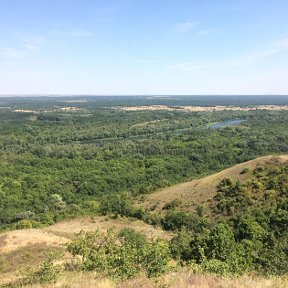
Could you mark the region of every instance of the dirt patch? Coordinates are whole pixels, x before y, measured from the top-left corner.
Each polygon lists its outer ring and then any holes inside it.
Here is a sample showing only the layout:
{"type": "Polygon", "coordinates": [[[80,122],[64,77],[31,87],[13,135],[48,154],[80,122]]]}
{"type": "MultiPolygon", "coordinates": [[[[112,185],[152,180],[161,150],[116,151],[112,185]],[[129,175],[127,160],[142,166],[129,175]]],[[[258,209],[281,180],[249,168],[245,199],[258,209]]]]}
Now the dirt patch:
{"type": "Polygon", "coordinates": [[[149,121],[137,124],[131,125],[130,128],[139,128],[144,127],[158,123],[163,121],[165,120],[152,120],[154,121],[149,121]]]}
{"type": "Polygon", "coordinates": [[[253,107],[249,107],[227,106],[177,106],[157,105],[149,105],[145,106],[120,106],[112,107],[112,109],[118,110],[133,111],[137,111],[150,110],[155,111],[159,110],[174,111],[195,112],[199,112],[211,111],[209,112],[218,111],[246,111],[265,110],[276,111],[283,110],[288,111],[288,105],[258,105],[253,107]]]}
{"type": "Polygon", "coordinates": [[[1,235],[0,238],[0,252],[2,248],[6,246],[7,242],[7,240],[8,236],[6,235],[1,235]]]}
{"type": "Polygon", "coordinates": [[[21,109],[18,109],[14,110],[14,112],[23,113],[37,113],[37,111],[35,110],[21,109]]]}
{"type": "Polygon", "coordinates": [[[29,246],[34,245],[59,246],[68,241],[68,239],[64,237],[57,236],[53,234],[43,230],[37,229],[27,229],[23,230],[19,230],[7,232],[1,235],[0,242],[1,243],[0,248],[0,254],[10,253],[18,249],[29,246]]]}
{"type": "Polygon", "coordinates": [[[112,219],[107,218],[103,216],[96,216],[92,218],[87,218],[77,219],[69,221],[60,222],[49,227],[44,230],[54,234],[61,235],[68,237],[72,237],[75,233],[79,233],[82,229],[87,231],[100,229],[98,230],[105,232],[109,229],[121,230],[125,228],[130,228],[138,232],[143,234],[149,238],[155,238],[168,239],[171,237],[171,233],[166,232],[159,228],[156,228],[143,222],[139,220],[131,220],[126,218],[112,219]]]}
{"type": "Polygon", "coordinates": [[[83,110],[81,108],[73,107],[63,107],[59,109],[62,111],[78,111],[83,110]]]}

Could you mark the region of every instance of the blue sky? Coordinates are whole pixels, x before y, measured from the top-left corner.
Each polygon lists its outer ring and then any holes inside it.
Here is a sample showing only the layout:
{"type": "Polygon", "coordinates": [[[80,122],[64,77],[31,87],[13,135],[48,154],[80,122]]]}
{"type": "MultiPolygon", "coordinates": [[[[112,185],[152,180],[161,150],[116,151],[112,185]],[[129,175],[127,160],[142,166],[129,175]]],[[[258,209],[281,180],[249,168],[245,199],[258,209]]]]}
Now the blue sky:
{"type": "Polygon", "coordinates": [[[4,0],[0,0],[0,94],[164,94],[288,94],[288,0],[201,0],[174,0],[4,0]]]}

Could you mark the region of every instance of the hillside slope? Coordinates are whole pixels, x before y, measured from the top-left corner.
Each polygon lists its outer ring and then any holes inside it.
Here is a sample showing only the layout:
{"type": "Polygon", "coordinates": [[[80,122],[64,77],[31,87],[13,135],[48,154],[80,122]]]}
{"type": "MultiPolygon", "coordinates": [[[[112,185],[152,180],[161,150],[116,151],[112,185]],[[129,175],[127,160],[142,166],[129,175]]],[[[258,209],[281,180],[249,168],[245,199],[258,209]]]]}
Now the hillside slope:
{"type": "MultiPolygon", "coordinates": [[[[41,267],[43,260],[47,258],[47,249],[52,249],[59,257],[54,262],[68,268],[64,272],[63,282],[56,287],[73,287],[69,284],[80,282],[74,287],[86,287],[93,283],[95,276],[90,279],[91,274],[85,274],[86,279],[81,279],[82,275],[76,270],[71,271],[75,259],[81,255],[82,248],[74,255],[67,248],[67,243],[72,240],[75,246],[90,243],[86,237],[83,243],[78,241],[84,234],[74,238],[75,233],[85,230],[99,230],[105,234],[97,234],[96,242],[92,241],[92,247],[88,246],[82,251],[95,246],[96,255],[99,247],[93,245],[100,241],[100,249],[104,241],[102,235],[107,235],[106,231],[113,227],[117,232],[125,228],[130,228],[150,238],[149,251],[159,243],[169,250],[167,258],[161,256],[164,250],[160,250],[156,253],[160,258],[153,263],[160,263],[163,259],[170,270],[180,258],[182,262],[191,261],[196,265],[190,275],[186,274],[177,275],[177,282],[182,283],[181,287],[189,287],[190,281],[195,281],[193,272],[197,271],[227,275],[233,273],[241,275],[245,272],[256,272],[268,275],[287,275],[287,202],[287,189],[288,155],[262,157],[237,165],[213,175],[204,178],[181,184],[147,195],[146,199],[140,205],[152,209],[157,204],[155,211],[147,214],[146,222],[125,217],[113,219],[104,216],[84,217],[67,221],[59,222],[49,227],[41,229],[26,229],[0,233],[0,285],[14,281],[15,285],[10,287],[19,287],[16,279],[22,269],[41,267]],[[182,210],[193,211],[198,205],[206,206],[213,214],[207,213],[203,215],[178,211],[182,210]],[[148,224],[155,215],[159,217],[162,228],[170,231],[166,231],[148,224]],[[177,199],[181,200],[179,206],[162,210],[164,206],[177,199]],[[160,242],[154,241],[155,238],[169,240],[160,242]]],[[[128,287],[147,287],[159,287],[152,281],[140,278],[116,285],[112,279],[107,280],[107,287],[127,287],[123,283],[128,287]],[[144,281],[146,285],[140,286],[139,281],[144,281]]],[[[110,257],[107,261],[113,259],[113,251],[123,242],[116,242],[120,239],[118,233],[116,237],[106,241],[104,246],[117,244],[112,250],[107,246],[109,253],[104,252],[105,257],[110,257]]],[[[274,281],[264,287],[286,287],[285,276],[274,281]]],[[[122,255],[126,256],[133,252],[134,242],[126,242],[128,249],[122,254],[117,252],[117,260],[122,255]]],[[[130,238],[124,239],[138,239],[135,234],[128,234],[130,238]]],[[[255,284],[260,283],[264,279],[258,279],[255,284]]],[[[221,280],[230,282],[227,286],[232,285],[229,279],[221,280]]],[[[211,279],[203,275],[205,281],[211,279]]],[[[173,287],[173,283],[169,281],[169,287],[173,287]]],[[[165,274],[161,281],[170,274],[165,274]]],[[[43,287],[41,286],[26,286],[30,287],[43,287]]],[[[139,253],[135,259],[140,258],[139,253]]]]}
{"type": "Polygon", "coordinates": [[[282,155],[280,156],[268,156],[260,157],[250,161],[239,164],[215,174],[199,179],[175,185],[153,193],[147,196],[143,201],[139,202],[139,205],[150,210],[162,210],[165,205],[172,202],[174,200],[180,200],[177,209],[188,211],[194,211],[199,206],[206,206],[212,199],[216,192],[217,186],[222,179],[227,178],[231,178],[244,181],[251,178],[253,170],[258,166],[277,165],[288,163],[288,155],[282,155]]]}
{"type": "MultiPolygon", "coordinates": [[[[32,268],[37,266],[45,257],[45,252],[52,249],[60,254],[63,253],[67,243],[72,239],[75,233],[78,233],[82,230],[89,231],[98,229],[103,232],[112,229],[119,231],[125,228],[130,228],[144,235],[149,238],[171,239],[172,233],[164,231],[160,228],[156,228],[139,220],[133,220],[125,218],[111,219],[101,216],[96,216],[92,218],[85,217],[68,221],[63,221],[42,229],[28,229],[16,230],[3,233],[0,234],[0,285],[8,282],[12,280],[16,277],[20,270],[28,267],[32,268]]],[[[62,261],[67,261],[69,256],[66,252],[62,261]]]]}

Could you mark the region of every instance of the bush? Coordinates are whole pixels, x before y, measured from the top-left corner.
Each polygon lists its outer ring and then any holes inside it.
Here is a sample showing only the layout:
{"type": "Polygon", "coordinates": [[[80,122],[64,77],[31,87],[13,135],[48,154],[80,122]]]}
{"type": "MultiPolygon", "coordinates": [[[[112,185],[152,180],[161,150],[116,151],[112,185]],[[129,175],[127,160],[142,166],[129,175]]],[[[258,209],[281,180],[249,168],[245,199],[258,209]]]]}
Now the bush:
{"type": "Polygon", "coordinates": [[[56,258],[56,254],[52,253],[49,253],[38,269],[34,270],[29,268],[23,271],[21,271],[21,275],[19,281],[21,286],[30,284],[43,283],[47,283],[51,284],[57,282],[61,276],[62,270],[62,266],[53,264],[53,262],[56,258]]]}
{"type": "Polygon", "coordinates": [[[229,267],[228,263],[222,261],[217,259],[212,259],[208,261],[206,261],[201,265],[204,272],[207,272],[213,274],[225,276],[225,275],[229,274],[229,267]]]}
{"type": "Polygon", "coordinates": [[[179,199],[176,199],[172,200],[172,201],[165,204],[162,209],[165,210],[173,210],[179,206],[181,205],[182,201],[179,199]]]}
{"type": "Polygon", "coordinates": [[[168,243],[165,241],[159,240],[148,242],[144,236],[129,229],[126,229],[119,233],[109,230],[107,234],[104,234],[98,231],[86,232],[82,231],[77,235],[75,240],[68,245],[68,251],[75,257],[80,256],[81,258],[80,268],[83,270],[96,270],[115,278],[125,279],[135,277],[141,270],[145,272],[148,277],[152,277],[157,276],[167,270],[169,259],[170,261],[170,252],[168,243]]]}
{"type": "Polygon", "coordinates": [[[59,265],[54,265],[53,262],[53,257],[50,256],[50,257],[45,260],[44,261],[41,265],[39,270],[35,272],[34,277],[41,283],[56,283],[59,278],[61,277],[62,267],[59,265]]]}
{"type": "Polygon", "coordinates": [[[186,229],[182,229],[184,230],[179,231],[176,235],[170,242],[170,249],[173,256],[175,258],[183,261],[187,261],[191,260],[192,254],[191,242],[192,240],[192,232],[186,229]]]}
{"type": "Polygon", "coordinates": [[[128,196],[127,194],[111,194],[103,196],[100,202],[99,210],[102,215],[113,214],[116,218],[118,215],[123,216],[132,216],[133,212],[133,207],[131,201],[128,196]]]}
{"type": "Polygon", "coordinates": [[[32,227],[33,226],[31,221],[29,220],[21,220],[19,221],[18,221],[16,225],[16,229],[20,230],[23,229],[31,229],[32,227]]]}
{"type": "Polygon", "coordinates": [[[166,241],[162,240],[158,240],[150,243],[146,246],[143,252],[142,261],[143,268],[146,270],[146,273],[149,278],[152,277],[158,276],[163,273],[167,271],[168,267],[168,263],[171,258],[169,247],[169,245],[166,241]]]}
{"type": "Polygon", "coordinates": [[[247,168],[245,168],[239,173],[242,174],[247,174],[249,172],[249,168],[245,167],[247,168]]]}
{"type": "Polygon", "coordinates": [[[223,222],[224,223],[220,223],[216,224],[210,234],[209,253],[212,258],[215,258],[220,260],[223,261],[227,260],[233,250],[235,245],[235,241],[233,231],[232,229],[227,223],[223,222]]]}
{"type": "Polygon", "coordinates": [[[195,223],[196,225],[196,218],[192,213],[180,211],[173,211],[173,210],[167,213],[162,221],[162,224],[165,230],[180,230],[183,228],[188,228],[192,230],[194,225],[195,223]]]}

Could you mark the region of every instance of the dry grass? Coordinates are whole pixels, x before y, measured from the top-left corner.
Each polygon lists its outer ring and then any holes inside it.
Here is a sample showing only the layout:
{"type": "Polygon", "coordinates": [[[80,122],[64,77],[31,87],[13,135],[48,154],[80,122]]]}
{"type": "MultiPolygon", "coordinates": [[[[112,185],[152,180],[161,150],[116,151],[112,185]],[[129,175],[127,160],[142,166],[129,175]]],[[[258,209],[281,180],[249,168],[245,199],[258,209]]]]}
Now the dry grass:
{"type": "Polygon", "coordinates": [[[209,275],[193,274],[185,272],[187,273],[179,273],[173,276],[170,275],[166,276],[168,284],[167,287],[176,288],[182,287],[185,288],[288,288],[288,279],[283,277],[283,278],[278,277],[270,278],[265,279],[260,277],[246,275],[241,277],[235,278],[226,278],[209,275]]]}
{"type": "Polygon", "coordinates": [[[68,241],[68,239],[64,237],[57,236],[44,230],[36,229],[27,229],[23,230],[10,231],[2,234],[0,234],[0,254],[5,254],[10,253],[24,247],[35,245],[58,246],[68,241]]]}
{"type": "Polygon", "coordinates": [[[206,206],[207,207],[214,195],[215,195],[218,183],[224,178],[230,177],[235,179],[244,180],[251,178],[252,171],[259,165],[281,165],[284,163],[288,163],[288,155],[283,155],[281,156],[265,156],[243,163],[239,164],[215,174],[199,179],[179,184],[153,193],[147,196],[139,205],[149,209],[163,210],[162,209],[164,205],[176,199],[180,200],[181,204],[177,209],[192,211],[199,205],[206,206]],[[246,168],[250,169],[248,173],[242,174],[240,173],[246,168]]]}
{"type": "Polygon", "coordinates": [[[155,238],[168,239],[171,237],[171,233],[166,232],[159,228],[154,227],[143,222],[143,221],[124,218],[111,219],[103,216],[96,216],[92,218],[84,217],[86,218],[75,219],[70,221],[66,221],[60,222],[49,227],[44,230],[48,232],[57,235],[62,235],[66,237],[70,237],[82,230],[86,230],[86,231],[99,229],[100,231],[104,232],[110,229],[121,230],[125,228],[129,228],[143,234],[149,238],[155,238]]]}
{"type": "Polygon", "coordinates": [[[24,287],[39,288],[49,287],[54,288],[130,288],[174,288],[288,288],[288,279],[284,277],[264,278],[246,275],[238,278],[226,278],[209,275],[194,274],[187,272],[170,273],[159,278],[155,279],[149,279],[143,275],[131,280],[119,282],[106,278],[90,272],[78,272],[76,273],[71,272],[65,273],[59,283],[46,285],[42,284],[29,285],[24,287]]]}
{"type": "MultiPolygon", "coordinates": [[[[64,252],[64,247],[54,247],[43,244],[37,243],[39,244],[29,245],[19,248],[16,250],[1,254],[0,277],[0,285],[15,280],[23,269],[27,269],[28,267],[33,269],[39,266],[47,256],[45,254],[48,250],[56,252],[60,255],[64,252]]],[[[65,256],[66,260],[67,258],[66,254],[65,256]]]]}
{"type": "MultiPolygon", "coordinates": [[[[26,229],[7,232],[0,234],[0,285],[16,279],[21,269],[29,267],[32,268],[40,264],[44,257],[44,252],[52,248],[59,251],[64,249],[65,243],[69,242],[74,235],[82,230],[94,230],[98,229],[104,232],[112,228],[116,230],[121,230],[128,227],[145,235],[149,238],[155,238],[170,239],[172,234],[159,229],[138,220],[133,220],[125,218],[111,219],[99,216],[96,216],[92,218],[87,217],[68,221],[64,221],[43,229],[26,229]]],[[[58,262],[59,264],[69,261],[71,257],[66,253],[58,262]]],[[[98,284],[99,279],[95,280],[98,284]]],[[[98,287],[93,284],[93,287],[98,287]]],[[[79,285],[82,283],[80,280],[79,285]]]]}

